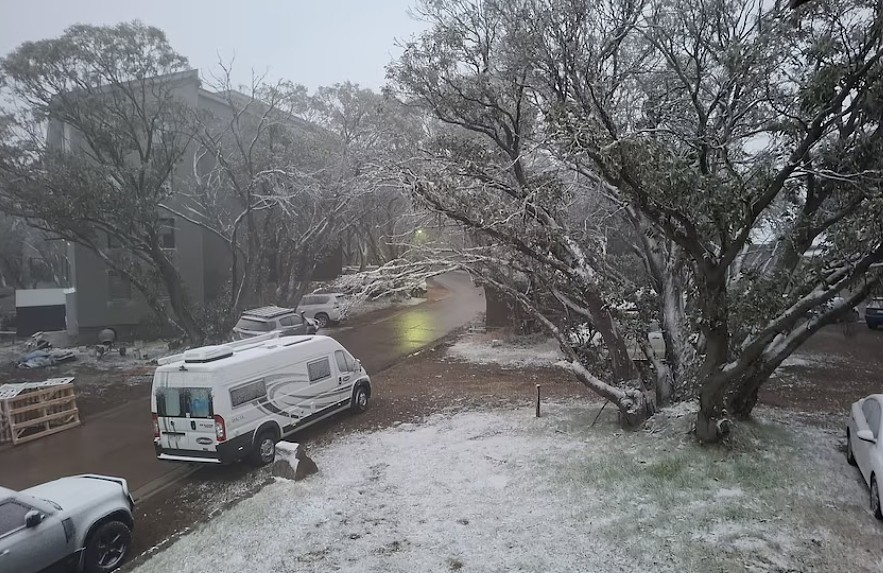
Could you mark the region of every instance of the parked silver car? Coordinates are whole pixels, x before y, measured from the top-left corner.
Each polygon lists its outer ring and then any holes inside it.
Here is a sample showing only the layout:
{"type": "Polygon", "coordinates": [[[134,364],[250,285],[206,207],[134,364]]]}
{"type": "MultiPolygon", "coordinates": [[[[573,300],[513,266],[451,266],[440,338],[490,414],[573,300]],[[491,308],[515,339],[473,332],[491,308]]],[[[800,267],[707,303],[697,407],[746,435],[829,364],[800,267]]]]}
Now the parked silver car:
{"type": "Polygon", "coordinates": [[[310,294],[303,297],[298,305],[297,310],[309,318],[315,320],[319,328],[323,328],[331,324],[339,322],[345,318],[344,309],[344,295],[340,293],[324,293],[322,294],[310,294]]]}
{"type": "Polygon", "coordinates": [[[0,573],[36,573],[52,567],[67,568],[88,573],[110,573],[125,560],[131,546],[131,533],[134,526],[133,513],[134,503],[124,479],[98,475],[81,475],[61,479],[35,486],[20,492],[0,487],[0,573]]]}
{"type": "Polygon", "coordinates": [[[883,394],[871,395],[852,404],[846,432],[847,449],[846,456],[849,464],[858,467],[863,479],[868,485],[870,492],[870,508],[873,515],[878,519],[883,519],[883,507],[881,501],[880,485],[883,480],[883,394]]]}
{"type": "Polygon", "coordinates": [[[319,326],[311,318],[307,318],[302,312],[293,309],[269,306],[243,312],[239,320],[233,329],[233,339],[240,340],[262,335],[278,330],[282,336],[315,334],[319,326]]]}

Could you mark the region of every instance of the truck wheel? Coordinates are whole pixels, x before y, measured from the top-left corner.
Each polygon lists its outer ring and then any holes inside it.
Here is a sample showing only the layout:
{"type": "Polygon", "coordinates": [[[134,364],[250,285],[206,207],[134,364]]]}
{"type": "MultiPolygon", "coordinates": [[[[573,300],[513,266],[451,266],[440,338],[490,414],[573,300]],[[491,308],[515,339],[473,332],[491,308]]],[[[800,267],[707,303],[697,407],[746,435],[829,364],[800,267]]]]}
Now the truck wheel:
{"type": "Polygon", "coordinates": [[[252,463],[257,466],[262,466],[270,464],[275,460],[276,450],[275,445],[276,441],[275,434],[269,431],[264,431],[255,441],[251,457],[252,463]]]}
{"type": "Polygon", "coordinates": [[[358,413],[362,413],[366,411],[368,406],[368,394],[367,389],[363,386],[359,386],[356,390],[353,398],[353,402],[352,409],[358,413]]]}
{"type": "Polygon", "coordinates": [[[117,521],[111,521],[101,525],[91,533],[85,544],[84,561],[84,573],[109,573],[119,567],[124,562],[131,545],[131,531],[124,523],[117,521]]]}
{"type": "Polygon", "coordinates": [[[330,322],[330,319],[328,315],[324,313],[318,313],[313,317],[319,329],[327,327],[330,322]]]}

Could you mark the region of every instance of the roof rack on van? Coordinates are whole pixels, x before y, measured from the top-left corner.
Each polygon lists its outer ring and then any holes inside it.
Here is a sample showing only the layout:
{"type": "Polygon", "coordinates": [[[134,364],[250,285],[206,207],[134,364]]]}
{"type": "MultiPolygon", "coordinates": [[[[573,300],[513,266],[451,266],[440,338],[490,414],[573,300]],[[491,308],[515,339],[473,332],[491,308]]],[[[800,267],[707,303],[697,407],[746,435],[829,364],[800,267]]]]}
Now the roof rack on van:
{"type": "Polygon", "coordinates": [[[242,316],[271,319],[285,314],[296,313],[295,309],[279,307],[277,306],[267,306],[263,307],[247,310],[242,313],[242,316]]]}
{"type": "MultiPolygon", "coordinates": [[[[269,340],[279,338],[281,332],[275,331],[269,333],[241,340],[230,342],[212,347],[218,350],[224,349],[229,350],[230,354],[260,345],[269,340]]],[[[191,349],[184,352],[160,358],[156,361],[158,365],[163,365],[186,360],[185,354],[196,349],[191,349]]]]}

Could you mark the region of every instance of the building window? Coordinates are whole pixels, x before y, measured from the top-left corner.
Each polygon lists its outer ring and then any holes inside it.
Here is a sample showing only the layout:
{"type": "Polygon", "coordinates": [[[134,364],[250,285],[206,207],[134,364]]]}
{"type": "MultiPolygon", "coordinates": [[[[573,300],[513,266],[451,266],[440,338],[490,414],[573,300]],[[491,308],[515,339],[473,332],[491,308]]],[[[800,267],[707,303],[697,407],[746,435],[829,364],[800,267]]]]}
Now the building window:
{"type": "Polygon", "coordinates": [[[159,221],[159,237],[160,247],[166,249],[172,249],[176,248],[175,224],[175,220],[171,218],[161,218],[159,221]]]}
{"type": "Polygon", "coordinates": [[[127,278],[118,272],[113,270],[108,270],[108,284],[109,300],[131,300],[131,283],[127,278]]]}

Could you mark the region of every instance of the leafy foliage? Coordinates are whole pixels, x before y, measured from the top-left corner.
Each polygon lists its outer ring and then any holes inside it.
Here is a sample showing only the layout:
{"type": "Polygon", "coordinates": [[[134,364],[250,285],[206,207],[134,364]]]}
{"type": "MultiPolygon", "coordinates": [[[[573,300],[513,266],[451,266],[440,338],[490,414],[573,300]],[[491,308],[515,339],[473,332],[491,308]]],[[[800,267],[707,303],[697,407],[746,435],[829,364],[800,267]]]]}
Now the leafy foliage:
{"type": "Polygon", "coordinates": [[[463,261],[488,274],[557,336],[579,379],[618,405],[625,416],[653,411],[652,388],[659,399],[698,393],[702,402],[696,433],[711,441],[725,434],[731,418],[749,415],[760,385],[783,359],[813,333],[850,309],[881,280],[875,264],[882,261],[879,93],[883,85],[880,5],[874,2],[812,3],[795,14],[780,4],[694,0],[610,0],[593,4],[566,0],[524,0],[508,3],[438,0],[421,3],[421,13],[433,27],[411,44],[388,73],[402,100],[431,112],[450,128],[427,151],[424,165],[412,178],[413,191],[432,208],[489,237],[482,257],[472,251],[463,261]],[[665,361],[651,361],[656,375],[635,386],[633,372],[617,361],[629,335],[643,340],[641,324],[652,318],[660,320],[667,347],[665,361]],[[598,328],[613,369],[600,368],[566,333],[574,328],[539,301],[551,293],[565,311],[598,328]],[[638,319],[615,311],[628,303],[643,306],[638,319]],[[609,250],[617,241],[631,248],[609,250]],[[628,388],[644,389],[642,398],[628,388]]]}

